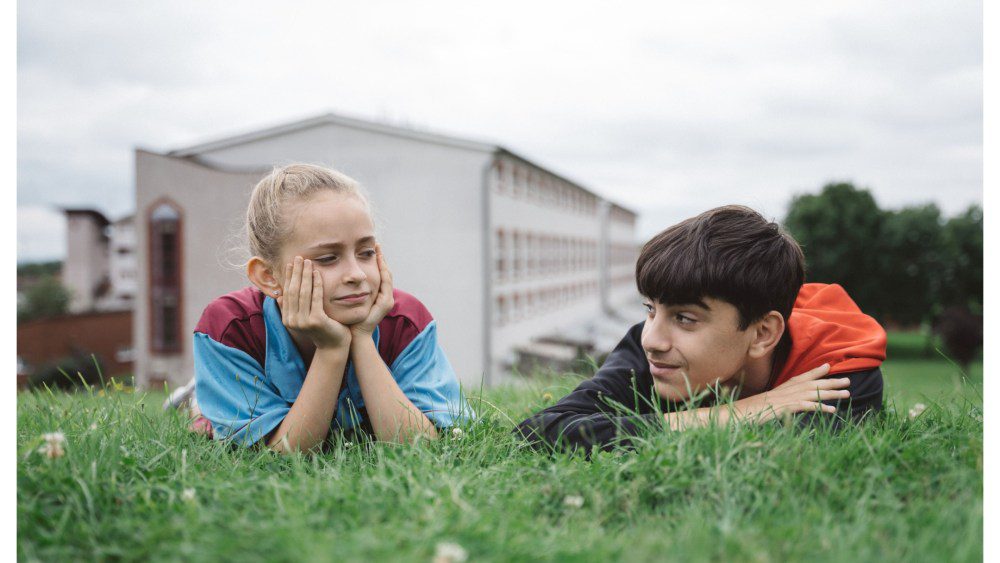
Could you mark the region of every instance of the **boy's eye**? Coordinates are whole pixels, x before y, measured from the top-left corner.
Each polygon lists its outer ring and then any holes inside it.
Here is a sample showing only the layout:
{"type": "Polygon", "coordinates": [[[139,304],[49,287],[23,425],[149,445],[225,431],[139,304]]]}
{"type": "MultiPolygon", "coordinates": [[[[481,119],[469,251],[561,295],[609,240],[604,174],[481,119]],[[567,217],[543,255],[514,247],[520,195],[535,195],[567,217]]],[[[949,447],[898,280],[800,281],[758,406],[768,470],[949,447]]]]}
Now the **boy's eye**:
{"type": "Polygon", "coordinates": [[[647,310],[647,314],[651,316],[655,313],[655,310],[651,303],[643,303],[643,305],[646,309],[647,310]]]}
{"type": "Polygon", "coordinates": [[[325,264],[330,263],[334,261],[338,258],[336,255],[327,255],[321,257],[315,258],[314,261],[318,263],[325,264]]]}
{"type": "Polygon", "coordinates": [[[376,251],[373,249],[367,249],[360,252],[360,255],[366,258],[374,258],[376,255],[376,251]]]}
{"type": "Polygon", "coordinates": [[[681,313],[675,315],[675,318],[679,324],[693,324],[696,320],[681,313]]]}

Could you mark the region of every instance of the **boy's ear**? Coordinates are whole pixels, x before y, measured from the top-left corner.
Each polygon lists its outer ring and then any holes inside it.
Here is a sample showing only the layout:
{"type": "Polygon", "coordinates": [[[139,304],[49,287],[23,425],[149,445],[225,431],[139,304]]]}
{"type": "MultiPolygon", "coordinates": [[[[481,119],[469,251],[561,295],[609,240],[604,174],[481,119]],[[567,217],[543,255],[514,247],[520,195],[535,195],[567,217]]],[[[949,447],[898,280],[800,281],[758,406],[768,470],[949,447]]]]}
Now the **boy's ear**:
{"type": "Polygon", "coordinates": [[[753,331],[753,339],[750,344],[748,352],[751,358],[758,359],[764,357],[774,349],[780,341],[785,329],[785,322],[783,317],[779,312],[771,310],[762,319],[752,324],[749,329],[753,331]]]}
{"type": "Polygon", "coordinates": [[[255,286],[267,295],[271,297],[277,297],[282,291],[282,284],[275,276],[272,267],[260,257],[254,256],[247,262],[247,277],[255,286]]]}

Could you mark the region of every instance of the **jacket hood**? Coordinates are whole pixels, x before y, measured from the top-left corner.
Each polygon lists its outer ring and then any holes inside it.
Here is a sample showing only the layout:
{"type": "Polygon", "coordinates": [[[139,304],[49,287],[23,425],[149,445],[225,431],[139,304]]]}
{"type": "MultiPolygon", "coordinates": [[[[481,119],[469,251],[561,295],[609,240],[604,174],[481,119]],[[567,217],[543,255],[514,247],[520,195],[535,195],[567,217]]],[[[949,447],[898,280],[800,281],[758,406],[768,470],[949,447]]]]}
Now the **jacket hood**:
{"type": "Polygon", "coordinates": [[[886,332],[875,319],[863,313],[840,285],[832,284],[809,283],[802,286],[788,321],[788,333],[791,339],[791,350],[773,386],[778,386],[793,377],[827,363],[831,365],[830,374],[869,370],[879,367],[886,357],[886,332]]]}

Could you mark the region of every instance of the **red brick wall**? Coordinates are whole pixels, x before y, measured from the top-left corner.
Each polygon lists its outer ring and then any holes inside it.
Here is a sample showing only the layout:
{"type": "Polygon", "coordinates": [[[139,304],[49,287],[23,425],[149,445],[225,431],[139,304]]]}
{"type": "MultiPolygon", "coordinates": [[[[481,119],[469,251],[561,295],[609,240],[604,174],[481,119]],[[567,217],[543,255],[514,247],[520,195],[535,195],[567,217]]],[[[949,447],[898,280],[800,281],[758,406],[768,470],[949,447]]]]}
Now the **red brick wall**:
{"type": "Polygon", "coordinates": [[[91,313],[64,316],[27,322],[17,326],[17,355],[32,369],[53,361],[71,356],[96,354],[100,358],[102,373],[108,377],[130,374],[134,370],[132,361],[118,362],[115,355],[119,350],[132,347],[132,311],[91,313]]]}

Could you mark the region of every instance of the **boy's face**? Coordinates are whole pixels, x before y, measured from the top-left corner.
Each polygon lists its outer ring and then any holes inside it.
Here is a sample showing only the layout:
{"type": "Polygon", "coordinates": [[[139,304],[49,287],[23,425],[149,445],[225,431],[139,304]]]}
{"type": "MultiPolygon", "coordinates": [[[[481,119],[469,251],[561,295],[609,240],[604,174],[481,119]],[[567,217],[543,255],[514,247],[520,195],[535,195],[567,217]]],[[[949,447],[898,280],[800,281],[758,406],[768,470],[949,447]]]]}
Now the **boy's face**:
{"type": "Polygon", "coordinates": [[[647,299],[645,303],[648,313],[641,339],[657,393],[665,400],[682,401],[716,385],[723,389],[732,388],[741,381],[753,336],[753,330],[739,330],[739,314],[737,308],[726,301],[705,297],[699,304],[666,305],[647,299]]]}

